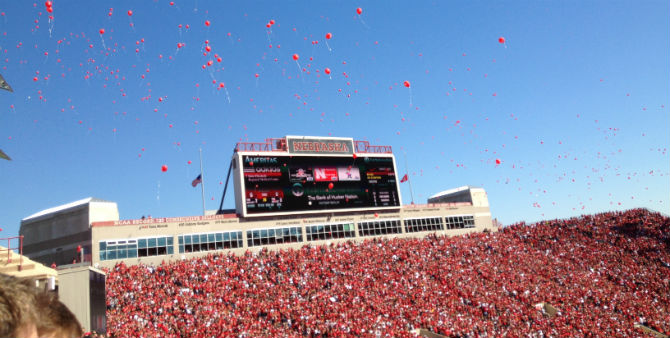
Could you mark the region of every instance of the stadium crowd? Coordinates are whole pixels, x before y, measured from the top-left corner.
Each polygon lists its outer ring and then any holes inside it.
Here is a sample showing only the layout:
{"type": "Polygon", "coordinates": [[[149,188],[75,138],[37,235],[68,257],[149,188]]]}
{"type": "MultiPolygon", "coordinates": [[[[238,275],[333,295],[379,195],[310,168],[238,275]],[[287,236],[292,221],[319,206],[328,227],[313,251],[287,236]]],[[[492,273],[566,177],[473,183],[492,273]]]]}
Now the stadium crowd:
{"type": "Polygon", "coordinates": [[[670,218],[642,209],[536,223],[532,225],[515,224],[495,233],[478,233],[459,237],[431,236],[419,239],[375,239],[293,250],[250,252],[240,256],[220,252],[207,256],[153,266],[117,264],[109,273],[107,281],[108,335],[114,337],[408,337],[411,329],[424,328],[449,337],[629,337],[646,335],[633,325],[639,323],[670,334],[670,218]],[[556,316],[549,316],[535,305],[542,302],[549,303],[560,311],[556,316]]]}

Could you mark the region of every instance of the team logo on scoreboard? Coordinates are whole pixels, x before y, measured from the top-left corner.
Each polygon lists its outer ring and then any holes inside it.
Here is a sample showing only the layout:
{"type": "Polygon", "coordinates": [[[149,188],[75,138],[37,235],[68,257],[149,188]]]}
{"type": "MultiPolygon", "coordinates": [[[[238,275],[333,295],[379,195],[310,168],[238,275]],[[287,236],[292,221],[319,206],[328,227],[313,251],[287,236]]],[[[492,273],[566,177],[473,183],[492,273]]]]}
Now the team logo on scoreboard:
{"type": "Polygon", "coordinates": [[[339,181],[360,181],[360,172],[358,167],[339,167],[337,168],[338,172],[338,175],[339,181]]]}
{"type": "Polygon", "coordinates": [[[319,182],[328,181],[338,181],[338,171],[336,168],[332,167],[323,167],[319,168],[315,168],[313,169],[315,181],[319,182]]]}

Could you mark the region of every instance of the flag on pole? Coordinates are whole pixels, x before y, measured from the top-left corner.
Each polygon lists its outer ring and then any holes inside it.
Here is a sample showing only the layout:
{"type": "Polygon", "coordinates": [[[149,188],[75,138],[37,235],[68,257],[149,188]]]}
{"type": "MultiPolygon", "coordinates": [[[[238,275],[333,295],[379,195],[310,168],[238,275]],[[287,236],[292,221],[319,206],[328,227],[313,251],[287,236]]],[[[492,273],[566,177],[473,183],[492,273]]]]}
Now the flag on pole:
{"type": "Polygon", "coordinates": [[[404,183],[404,182],[408,181],[408,174],[406,174],[401,178],[400,183],[404,183]]]}
{"type": "Polygon", "coordinates": [[[199,175],[193,180],[191,184],[192,184],[192,187],[196,187],[198,184],[202,183],[202,176],[201,174],[199,175]]]}

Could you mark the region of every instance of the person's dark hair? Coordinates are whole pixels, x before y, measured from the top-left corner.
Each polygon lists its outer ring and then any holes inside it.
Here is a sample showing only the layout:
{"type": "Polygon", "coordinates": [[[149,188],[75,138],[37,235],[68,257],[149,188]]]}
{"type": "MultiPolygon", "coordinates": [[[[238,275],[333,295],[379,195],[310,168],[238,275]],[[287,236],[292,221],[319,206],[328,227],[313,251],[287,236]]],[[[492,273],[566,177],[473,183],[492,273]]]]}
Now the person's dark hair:
{"type": "Polygon", "coordinates": [[[46,336],[53,337],[81,337],[83,332],[82,328],[75,316],[63,303],[59,301],[54,293],[50,292],[41,292],[36,298],[37,311],[40,319],[37,325],[37,332],[40,337],[46,336]]]}
{"type": "Polygon", "coordinates": [[[35,307],[30,304],[35,304],[35,287],[30,285],[28,281],[23,280],[0,273],[0,337],[15,337],[22,329],[26,329],[36,321],[35,307]]]}
{"type": "Polygon", "coordinates": [[[75,316],[63,303],[59,301],[55,293],[44,291],[34,286],[34,281],[29,279],[21,279],[0,273],[0,338],[5,337],[30,336],[36,335],[40,337],[48,336],[56,338],[81,337],[83,331],[75,316]]]}

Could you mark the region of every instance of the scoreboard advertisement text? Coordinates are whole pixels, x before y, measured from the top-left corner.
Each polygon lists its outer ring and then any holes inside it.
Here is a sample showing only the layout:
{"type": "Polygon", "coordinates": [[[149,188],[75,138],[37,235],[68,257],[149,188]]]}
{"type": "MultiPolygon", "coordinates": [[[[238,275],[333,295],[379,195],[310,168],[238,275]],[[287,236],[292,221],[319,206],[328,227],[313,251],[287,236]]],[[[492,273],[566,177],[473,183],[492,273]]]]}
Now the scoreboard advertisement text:
{"type": "Polygon", "coordinates": [[[241,155],[241,169],[243,185],[244,200],[247,215],[258,215],[274,213],[315,211],[333,209],[353,209],[389,207],[400,207],[400,201],[393,158],[380,156],[340,157],[294,156],[263,156],[241,155]]]}

